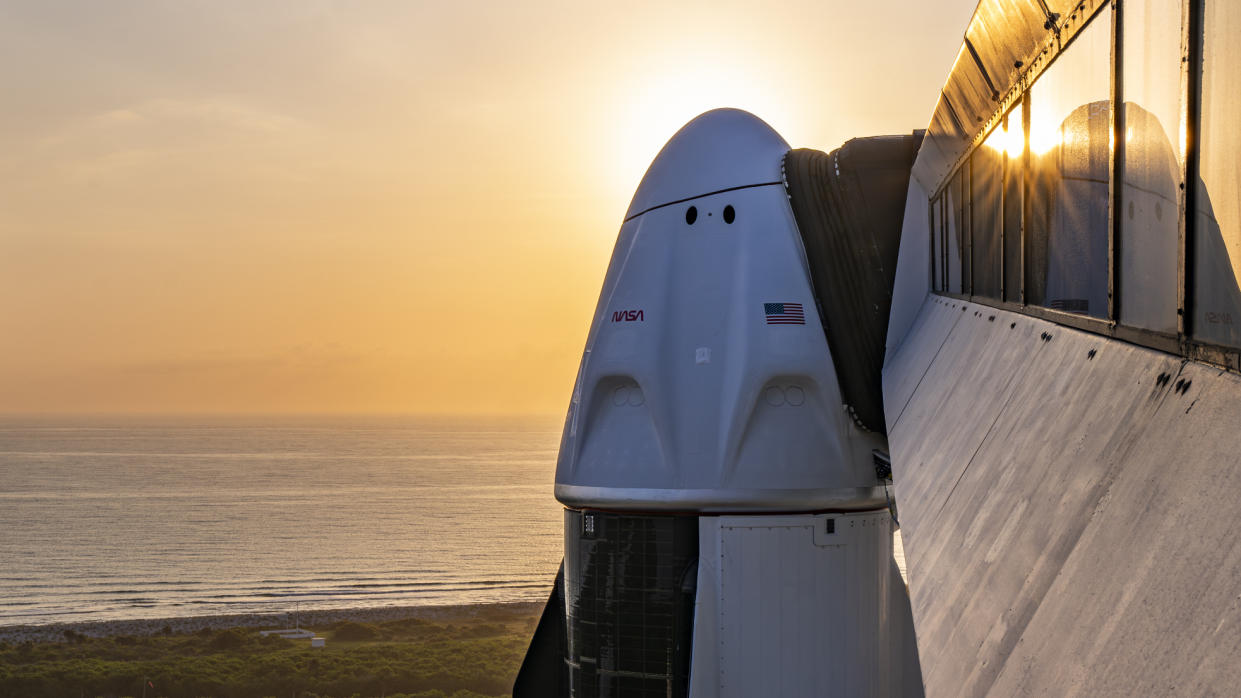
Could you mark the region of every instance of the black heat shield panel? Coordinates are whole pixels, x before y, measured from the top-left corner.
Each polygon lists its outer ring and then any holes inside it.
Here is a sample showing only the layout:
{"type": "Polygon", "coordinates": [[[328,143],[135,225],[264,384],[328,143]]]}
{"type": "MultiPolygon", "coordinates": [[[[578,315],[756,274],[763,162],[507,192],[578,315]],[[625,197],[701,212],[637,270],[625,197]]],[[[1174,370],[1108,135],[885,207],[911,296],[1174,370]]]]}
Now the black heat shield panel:
{"type": "Polygon", "coordinates": [[[694,516],[681,516],[566,510],[564,581],[567,634],[566,662],[569,668],[569,692],[575,698],[686,698],[688,687],[698,559],[698,519],[694,516]]]}
{"type": "Polygon", "coordinates": [[[567,635],[565,621],[564,584],[564,565],[562,561],[549,599],[541,616],[534,635],[513,686],[513,698],[568,698],[568,667],[565,661],[567,635]]]}
{"type": "Polygon", "coordinates": [[[844,401],[860,425],[873,432],[886,433],[882,399],[881,376],[893,286],[910,170],[922,138],[922,132],[901,136],[884,136],[852,139],[830,154],[804,148],[788,151],[783,164],[785,183],[804,246],[824,328],[844,401]]]}

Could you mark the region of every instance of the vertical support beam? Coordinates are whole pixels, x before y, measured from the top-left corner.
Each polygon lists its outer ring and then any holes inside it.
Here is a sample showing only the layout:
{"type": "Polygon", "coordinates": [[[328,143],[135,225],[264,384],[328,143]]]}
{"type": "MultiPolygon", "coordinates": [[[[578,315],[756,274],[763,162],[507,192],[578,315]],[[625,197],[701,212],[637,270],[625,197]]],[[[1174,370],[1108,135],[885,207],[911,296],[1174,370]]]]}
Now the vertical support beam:
{"type": "Polygon", "coordinates": [[[1023,307],[1027,304],[1026,291],[1028,220],[1028,208],[1030,201],[1029,190],[1031,178],[1030,129],[1031,114],[1030,105],[1030,91],[1028,87],[1023,92],[1021,103],[1023,139],[1022,156],[1022,164],[1023,178],[1021,187],[1020,240],[1020,302],[1023,307]]]}
{"type": "Polygon", "coordinates": [[[973,169],[973,156],[971,153],[963,165],[967,169],[967,175],[964,179],[963,188],[969,190],[968,205],[963,211],[963,219],[967,212],[970,220],[969,229],[970,261],[970,282],[968,295],[973,299],[975,286],[974,271],[977,266],[976,261],[976,252],[972,246],[974,227],[972,212],[974,204],[973,169]]]}
{"type": "Polygon", "coordinates": [[[1009,114],[1003,114],[997,127],[1005,131],[1005,138],[1000,141],[1001,150],[1001,165],[1000,169],[998,222],[999,226],[999,291],[998,298],[1001,302],[1007,299],[1007,271],[1006,267],[1007,249],[1007,200],[1008,182],[1010,175],[1010,158],[1007,150],[1007,137],[1009,114]]]}
{"type": "Polygon", "coordinates": [[[959,243],[961,258],[961,266],[959,270],[960,293],[968,296],[971,292],[971,255],[969,235],[968,187],[967,182],[969,164],[967,160],[954,175],[952,185],[956,194],[956,203],[957,207],[954,212],[958,225],[959,243]]]}
{"type": "Polygon", "coordinates": [[[1203,0],[1182,0],[1181,74],[1180,175],[1178,249],[1178,335],[1184,352],[1193,333],[1194,267],[1194,236],[1196,224],[1198,168],[1201,118],[1200,114],[1204,35],[1204,15],[1203,0]]]}
{"type": "Polygon", "coordinates": [[[1110,134],[1108,230],[1109,234],[1108,257],[1108,319],[1113,323],[1120,323],[1120,258],[1122,241],[1121,232],[1123,217],[1119,213],[1122,209],[1122,186],[1118,179],[1124,174],[1125,126],[1123,83],[1123,20],[1124,3],[1112,0],[1111,29],[1110,134]]]}
{"type": "Polygon", "coordinates": [[[929,234],[928,257],[928,281],[931,287],[930,291],[937,291],[936,274],[936,261],[935,228],[936,221],[935,212],[935,199],[933,196],[928,203],[928,228],[929,234]]]}
{"type": "Polygon", "coordinates": [[[949,254],[949,250],[948,201],[947,192],[946,188],[944,194],[941,194],[940,202],[942,251],[942,270],[941,287],[947,292],[950,288],[948,281],[948,270],[950,265],[949,254]]]}

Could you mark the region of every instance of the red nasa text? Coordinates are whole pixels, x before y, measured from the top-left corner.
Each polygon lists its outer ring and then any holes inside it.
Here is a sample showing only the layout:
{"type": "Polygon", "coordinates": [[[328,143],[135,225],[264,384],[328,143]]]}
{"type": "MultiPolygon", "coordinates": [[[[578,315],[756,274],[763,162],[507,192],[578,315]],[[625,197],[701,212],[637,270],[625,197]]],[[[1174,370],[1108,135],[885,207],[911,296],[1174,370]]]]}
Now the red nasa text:
{"type": "Polygon", "coordinates": [[[640,309],[636,310],[626,310],[614,311],[612,315],[612,322],[623,322],[644,321],[643,310],[640,309]]]}

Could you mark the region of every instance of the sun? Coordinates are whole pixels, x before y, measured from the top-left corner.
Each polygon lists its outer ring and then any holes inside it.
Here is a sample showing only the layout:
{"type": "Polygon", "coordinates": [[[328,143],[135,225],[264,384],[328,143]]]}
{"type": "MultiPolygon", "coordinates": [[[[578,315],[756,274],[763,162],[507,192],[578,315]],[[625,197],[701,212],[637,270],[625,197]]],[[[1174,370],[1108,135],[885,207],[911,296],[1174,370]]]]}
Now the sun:
{"type": "Polygon", "coordinates": [[[738,108],[755,114],[791,142],[790,130],[797,130],[800,122],[793,107],[792,90],[775,66],[765,66],[763,61],[748,60],[736,55],[725,56],[706,54],[687,59],[683,56],[662,60],[649,59],[633,66],[623,78],[623,105],[605,121],[612,137],[608,146],[610,178],[609,189],[627,204],[648,166],[666,142],[685,124],[703,112],[722,107],[738,108]]]}

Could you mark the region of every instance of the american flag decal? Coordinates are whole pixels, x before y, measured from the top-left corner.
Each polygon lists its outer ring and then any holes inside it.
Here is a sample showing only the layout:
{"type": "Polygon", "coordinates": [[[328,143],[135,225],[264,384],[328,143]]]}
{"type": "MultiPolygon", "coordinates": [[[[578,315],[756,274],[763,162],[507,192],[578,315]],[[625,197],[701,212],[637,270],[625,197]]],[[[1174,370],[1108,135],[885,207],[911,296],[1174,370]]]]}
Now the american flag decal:
{"type": "Polygon", "coordinates": [[[805,318],[802,303],[778,303],[764,303],[763,307],[767,325],[805,325],[805,318]]]}

